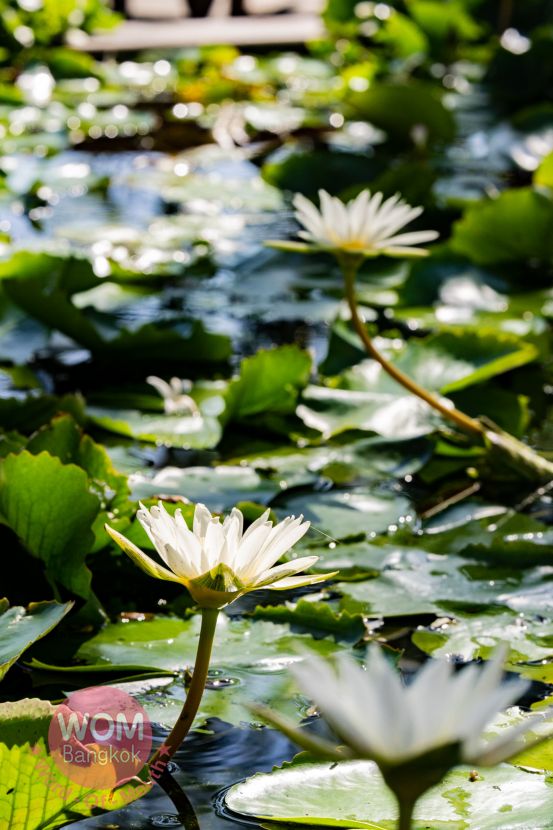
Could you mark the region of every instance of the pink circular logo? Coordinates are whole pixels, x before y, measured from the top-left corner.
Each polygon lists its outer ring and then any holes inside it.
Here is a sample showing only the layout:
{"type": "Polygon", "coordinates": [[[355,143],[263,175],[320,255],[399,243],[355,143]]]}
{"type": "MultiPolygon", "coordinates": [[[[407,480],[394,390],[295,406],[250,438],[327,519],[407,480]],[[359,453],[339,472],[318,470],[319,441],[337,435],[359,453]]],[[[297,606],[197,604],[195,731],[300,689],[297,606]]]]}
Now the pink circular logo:
{"type": "Polygon", "coordinates": [[[137,775],[149,758],[152,742],[151,724],[144,708],[128,694],[111,687],[92,687],[72,693],[64,702],[57,706],[50,724],[48,738],[50,753],[60,771],[69,779],[83,786],[98,790],[110,789],[137,775]]]}

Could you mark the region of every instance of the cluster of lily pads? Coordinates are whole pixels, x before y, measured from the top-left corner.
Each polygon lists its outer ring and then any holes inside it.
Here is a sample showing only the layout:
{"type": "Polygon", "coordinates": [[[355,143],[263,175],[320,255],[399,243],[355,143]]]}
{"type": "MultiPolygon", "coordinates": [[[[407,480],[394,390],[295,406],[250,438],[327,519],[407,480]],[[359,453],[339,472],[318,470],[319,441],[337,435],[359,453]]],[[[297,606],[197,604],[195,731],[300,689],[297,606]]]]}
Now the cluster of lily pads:
{"type": "MultiPolygon", "coordinates": [[[[329,37],[297,53],[257,54],[222,46],[99,61],[67,45],[79,39],[47,0],[21,0],[0,10],[0,501],[2,572],[0,615],[0,821],[17,830],[52,830],[95,813],[83,794],[75,800],[51,763],[52,788],[33,775],[38,756],[45,763],[52,704],[76,689],[107,683],[132,693],[145,707],[173,756],[171,774],[182,788],[234,786],[216,801],[225,816],[269,823],[389,828],[399,814],[387,784],[400,802],[400,830],[413,826],[535,830],[550,828],[552,751],[546,726],[553,693],[551,319],[553,315],[553,12],[547,0],[522,4],[423,0],[388,3],[330,1],[324,15],[329,37]],[[266,747],[251,763],[210,766],[203,779],[192,765],[228,740],[231,747],[266,747]],[[518,677],[501,686],[502,669],[518,677]]],[[[134,827],[160,805],[154,789],[133,806],[134,788],[122,786],[111,795],[109,822],[134,827]]],[[[71,1],[72,29],[108,23],[104,3],[71,1]]],[[[213,809],[203,790],[194,802],[197,810],[213,809]]]]}

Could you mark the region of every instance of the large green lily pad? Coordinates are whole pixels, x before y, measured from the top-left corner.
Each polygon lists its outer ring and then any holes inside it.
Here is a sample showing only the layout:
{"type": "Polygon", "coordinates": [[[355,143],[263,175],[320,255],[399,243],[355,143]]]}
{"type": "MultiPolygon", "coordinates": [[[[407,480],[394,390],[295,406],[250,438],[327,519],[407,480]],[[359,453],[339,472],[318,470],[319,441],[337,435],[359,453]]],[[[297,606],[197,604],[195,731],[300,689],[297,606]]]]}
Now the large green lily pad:
{"type": "MultiPolygon", "coordinates": [[[[528,571],[479,563],[459,556],[430,553],[410,548],[396,548],[391,544],[383,549],[379,575],[371,579],[359,582],[339,583],[333,587],[344,595],[342,607],[376,616],[398,616],[429,613],[469,613],[477,610],[481,613],[507,608],[511,611],[530,615],[551,613],[550,573],[547,566],[528,571]]],[[[331,560],[335,552],[329,551],[331,560]]],[[[320,564],[325,565],[324,557],[320,564]]]]}
{"type": "MultiPolygon", "coordinates": [[[[196,615],[185,620],[174,617],[158,617],[153,620],[120,622],[108,625],[81,646],[76,656],[80,660],[90,664],[131,665],[153,668],[179,670],[193,667],[200,629],[200,616],[196,615]]],[[[263,621],[253,621],[230,619],[221,613],[218,622],[211,663],[212,668],[223,668],[262,666],[268,669],[276,669],[301,659],[302,650],[325,655],[331,654],[341,647],[330,638],[315,640],[308,634],[294,636],[287,625],[263,621]]]]}
{"type": "MultiPolygon", "coordinates": [[[[232,787],[226,795],[226,805],[238,815],[265,821],[282,822],[297,825],[393,830],[397,816],[397,807],[376,766],[372,762],[301,763],[301,757],[296,763],[268,774],[258,774],[232,787]]],[[[553,786],[544,775],[506,765],[492,769],[479,770],[478,778],[472,782],[469,768],[461,768],[451,772],[439,786],[434,788],[419,801],[415,814],[414,830],[526,830],[550,830],[553,805],[553,786]]]]}

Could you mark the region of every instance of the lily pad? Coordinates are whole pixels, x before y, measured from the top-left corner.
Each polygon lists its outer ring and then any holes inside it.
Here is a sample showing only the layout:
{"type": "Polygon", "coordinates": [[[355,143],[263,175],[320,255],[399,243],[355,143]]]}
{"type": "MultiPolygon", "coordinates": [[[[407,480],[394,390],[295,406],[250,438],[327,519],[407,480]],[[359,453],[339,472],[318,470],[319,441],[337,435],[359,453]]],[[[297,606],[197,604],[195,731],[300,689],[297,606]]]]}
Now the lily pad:
{"type": "MultiPolygon", "coordinates": [[[[347,430],[358,429],[375,432],[385,437],[406,439],[420,436],[435,430],[441,420],[428,405],[408,392],[388,375],[375,361],[364,360],[343,374],[330,386],[309,386],[304,393],[297,413],[307,425],[322,432],[326,439],[347,430]]],[[[448,329],[423,340],[411,341],[397,348],[384,341],[379,346],[389,359],[412,379],[429,389],[445,395],[460,391],[535,360],[537,352],[534,346],[511,334],[497,332],[492,329],[476,331],[466,327],[461,330],[448,329]]]]}
{"type": "Polygon", "coordinates": [[[217,446],[222,434],[222,429],[218,418],[205,416],[150,414],[128,409],[110,409],[106,407],[89,407],[87,413],[94,423],[106,430],[124,436],[150,443],[163,444],[173,447],[201,449],[217,446]]]}
{"type": "Polygon", "coordinates": [[[487,659],[495,647],[502,643],[509,642],[509,653],[508,660],[514,669],[524,671],[524,667],[518,664],[548,660],[551,655],[551,643],[553,643],[553,627],[551,623],[540,618],[512,612],[491,611],[485,614],[475,615],[457,615],[452,619],[443,619],[428,628],[419,627],[412,635],[413,642],[423,651],[435,657],[453,657],[465,661],[469,661],[481,658],[487,659]]]}
{"type": "MultiPolygon", "coordinates": [[[[298,723],[309,714],[310,704],[298,691],[289,671],[285,668],[269,669],[259,666],[245,669],[240,667],[211,669],[196,719],[197,727],[205,731],[208,727],[203,725],[209,718],[216,718],[232,726],[257,725],[257,720],[250,710],[252,700],[263,701],[268,705],[278,706],[291,718],[298,723]]],[[[151,721],[167,729],[174,725],[182,709],[186,690],[181,678],[169,682],[160,679],[127,683],[116,683],[117,687],[133,695],[146,710],[151,721]]]]}
{"type": "Polygon", "coordinates": [[[31,604],[27,610],[17,606],[3,610],[0,603],[0,681],[28,647],[46,635],[59,623],[72,607],[73,603],[41,602],[31,604]]]}
{"type": "Polygon", "coordinates": [[[307,385],[311,369],[311,356],[294,345],[266,351],[260,350],[252,357],[244,359],[241,364],[239,376],[230,383],[226,394],[227,406],[227,418],[234,420],[241,420],[268,412],[287,414],[294,411],[299,390],[307,385]]]}
{"type": "MultiPolygon", "coordinates": [[[[375,764],[368,762],[347,762],[319,764],[301,763],[301,758],[291,765],[268,774],[258,774],[232,787],[226,795],[226,805],[237,815],[267,821],[298,825],[393,830],[397,816],[397,807],[375,764]]],[[[460,768],[448,774],[442,783],[428,792],[419,802],[415,811],[414,830],[422,830],[427,827],[456,830],[537,830],[549,830],[553,798],[553,786],[544,775],[502,764],[494,769],[480,771],[477,780],[471,780],[470,768],[460,768]]]]}
{"type": "Polygon", "coordinates": [[[413,510],[408,499],[395,493],[389,493],[358,487],[347,491],[331,490],[327,492],[282,496],[274,506],[276,513],[284,515],[302,515],[312,523],[308,539],[321,541],[325,536],[329,541],[361,535],[374,535],[385,532],[391,526],[405,525],[414,520],[413,510]]]}
{"type": "Polygon", "coordinates": [[[383,130],[399,144],[410,144],[413,140],[413,129],[417,126],[423,126],[430,142],[451,140],[455,132],[455,124],[452,114],[446,109],[433,89],[422,84],[381,83],[372,85],[364,92],[350,92],[347,101],[351,113],[364,118],[383,130]]]}
{"type": "MultiPolygon", "coordinates": [[[[82,645],[76,655],[78,659],[94,665],[103,663],[115,666],[121,664],[163,669],[177,670],[193,667],[200,628],[200,616],[196,615],[186,620],[170,617],[158,617],[152,620],[121,622],[109,625],[82,645]]],[[[301,659],[302,650],[328,656],[341,648],[331,639],[314,640],[309,634],[293,635],[287,625],[264,621],[232,620],[221,614],[218,621],[211,668],[262,667],[268,670],[275,670],[301,659]]]]}
{"type": "Polygon", "coordinates": [[[485,565],[458,556],[434,554],[415,549],[389,547],[382,549],[382,561],[379,576],[366,581],[339,583],[333,587],[343,595],[342,608],[376,616],[390,617],[418,614],[449,614],[479,612],[485,628],[488,613],[506,609],[526,615],[550,613],[551,605],[550,581],[551,577],[547,565],[524,573],[514,568],[485,565]]]}
{"type": "Polygon", "coordinates": [[[191,501],[204,503],[213,511],[230,510],[238,501],[255,499],[259,503],[267,503],[281,489],[276,483],[247,468],[229,465],[214,467],[190,467],[186,468],[166,467],[152,477],[136,473],[129,478],[132,498],[137,500],[160,495],[179,496],[191,501]]]}

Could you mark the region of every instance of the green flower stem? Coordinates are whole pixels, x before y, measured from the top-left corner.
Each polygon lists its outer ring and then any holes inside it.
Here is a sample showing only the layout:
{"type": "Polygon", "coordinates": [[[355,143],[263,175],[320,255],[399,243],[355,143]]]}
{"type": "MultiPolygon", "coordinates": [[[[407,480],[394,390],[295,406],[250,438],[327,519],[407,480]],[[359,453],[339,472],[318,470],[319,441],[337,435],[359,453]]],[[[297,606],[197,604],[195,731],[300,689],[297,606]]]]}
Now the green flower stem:
{"type": "Polygon", "coordinates": [[[192,678],[182,710],[177,721],[162,747],[156,751],[148,763],[148,767],[152,770],[155,778],[160,776],[155,772],[166,767],[167,763],[179,748],[190,730],[199,707],[205,688],[211,655],[219,609],[205,608],[202,611],[202,620],[197,652],[192,678]]]}
{"type": "Polygon", "coordinates": [[[405,801],[401,800],[398,802],[399,806],[399,815],[397,827],[397,830],[412,830],[412,825],[415,803],[414,801],[405,801]]]}
{"type": "Polygon", "coordinates": [[[504,32],[510,26],[514,11],[514,4],[513,0],[500,0],[498,22],[498,30],[500,34],[504,32]]]}
{"type": "Polygon", "coordinates": [[[358,268],[358,263],[354,258],[349,259],[343,258],[340,262],[343,272],[345,283],[345,294],[350,309],[352,322],[355,329],[369,355],[380,364],[385,371],[397,382],[413,394],[420,398],[466,433],[484,438],[486,430],[480,422],[457,409],[449,406],[438,397],[421,386],[388,361],[375,346],[365,327],[364,323],[360,316],[355,296],[355,279],[358,268]]]}
{"type": "Polygon", "coordinates": [[[303,729],[298,729],[291,720],[283,716],[264,705],[253,704],[248,707],[252,713],[264,720],[306,751],[317,757],[336,761],[347,760],[352,757],[344,747],[337,746],[303,729]]]}
{"type": "Polygon", "coordinates": [[[536,484],[543,484],[553,481],[553,463],[516,438],[485,419],[475,419],[454,407],[450,407],[438,397],[421,386],[386,359],[375,346],[360,315],[355,296],[355,279],[360,263],[359,257],[341,255],[339,259],[345,282],[345,294],[350,310],[353,325],[367,352],[399,384],[424,401],[468,435],[479,438],[479,443],[485,447],[490,457],[519,477],[536,484]]]}

